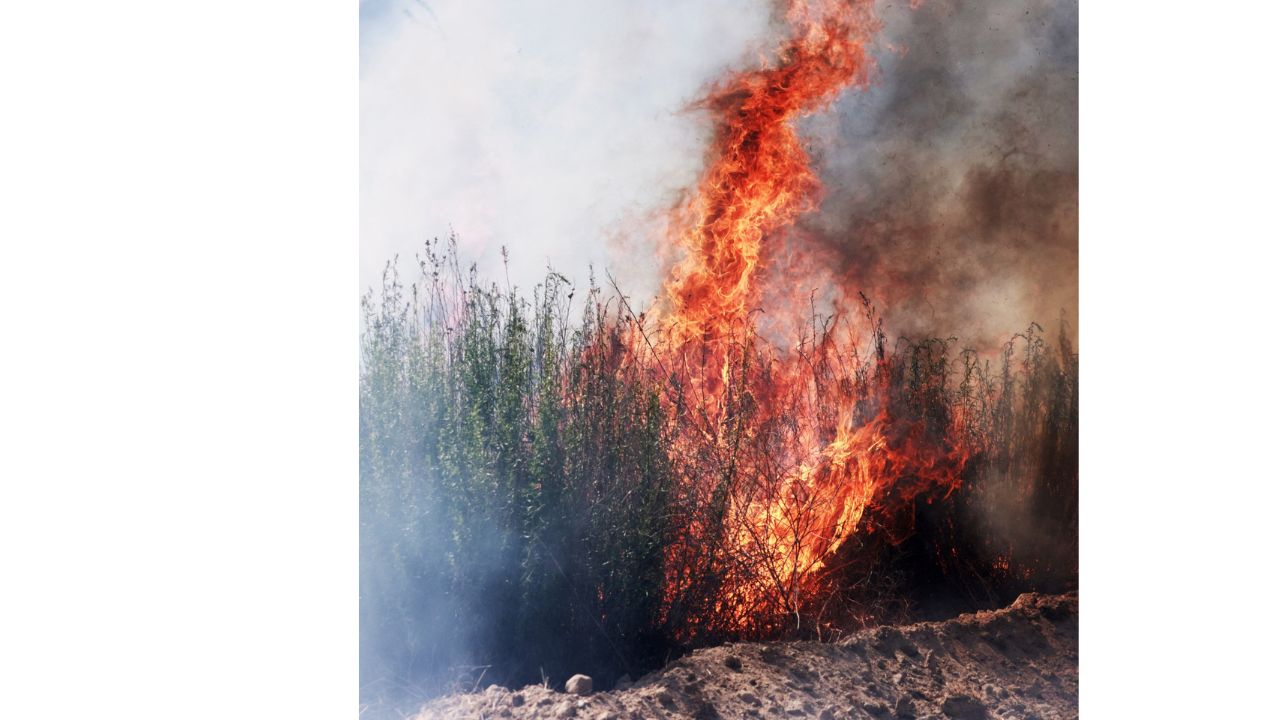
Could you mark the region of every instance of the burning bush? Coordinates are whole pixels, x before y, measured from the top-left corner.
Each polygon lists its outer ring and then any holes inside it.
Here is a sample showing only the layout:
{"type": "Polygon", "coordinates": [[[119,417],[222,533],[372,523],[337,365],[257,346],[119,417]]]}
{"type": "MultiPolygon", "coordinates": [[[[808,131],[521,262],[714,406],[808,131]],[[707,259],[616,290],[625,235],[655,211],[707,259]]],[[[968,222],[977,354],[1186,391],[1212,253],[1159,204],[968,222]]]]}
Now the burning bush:
{"type": "Polygon", "coordinates": [[[421,280],[407,288],[389,272],[379,298],[366,297],[361,388],[361,629],[363,697],[426,696],[483,680],[522,684],[586,671],[607,686],[623,672],[636,676],[689,647],[734,638],[827,637],[870,623],[1007,603],[1019,590],[1070,588],[1075,578],[1075,356],[1064,338],[1054,354],[1035,325],[986,360],[951,339],[888,342],[868,301],[861,312],[870,333],[860,346],[849,322],[819,317],[797,344],[805,372],[778,362],[769,343],[747,334],[732,344],[722,399],[709,406],[691,401],[697,396],[623,297],[591,286],[577,304],[569,281],[552,272],[530,299],[462,272],[452,246],[429,248],[421,280]],[[795,462],[790,453],[816,443],[820,450],[795,462]]]}

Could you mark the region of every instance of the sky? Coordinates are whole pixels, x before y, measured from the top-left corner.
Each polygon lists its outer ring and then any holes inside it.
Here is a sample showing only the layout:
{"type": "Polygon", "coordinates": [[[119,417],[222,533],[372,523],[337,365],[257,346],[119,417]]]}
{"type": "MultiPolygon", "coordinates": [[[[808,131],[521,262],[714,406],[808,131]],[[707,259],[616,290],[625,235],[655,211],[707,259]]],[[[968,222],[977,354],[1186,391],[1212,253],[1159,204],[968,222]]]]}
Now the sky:
{"type": "MultiPolygon", "coordinates": [[[[361,290],[375,286],[387,261],[398,255],[404,273],[427,239],[457,232],[464,260],[477,262],[482,276],[529,289],[551,266],[581,285],[606,268],[635,299],[652,298],[671,259],[658,251],[665,213],[698,178],[711,128],[707,118],[688,107],[724,72],[766,62],[781,32],[766,1],[569,0],[538,5],[512,0],[365,0],[361,6],[361,290]],[[502,270],[501,247],[510,248],[510,271],[502,270]]],[[[885,24],[873,51],[878,65],[871,88],[844,93],[827,112],[800,122],[826,190],[819,211],[805,218],[789,238],[848,289],[865,291],[880,306],[891,329],[908,334],[963,335],[969,343],[991,348],[1035,319],[1054,333],[1064,318],[1074,338],[1077,297],[1077,2],[1073,0],[1007,0],[1001,3],[927,0],[914,9],[908,3],[879,0],[876,11],[885,24]]]]}

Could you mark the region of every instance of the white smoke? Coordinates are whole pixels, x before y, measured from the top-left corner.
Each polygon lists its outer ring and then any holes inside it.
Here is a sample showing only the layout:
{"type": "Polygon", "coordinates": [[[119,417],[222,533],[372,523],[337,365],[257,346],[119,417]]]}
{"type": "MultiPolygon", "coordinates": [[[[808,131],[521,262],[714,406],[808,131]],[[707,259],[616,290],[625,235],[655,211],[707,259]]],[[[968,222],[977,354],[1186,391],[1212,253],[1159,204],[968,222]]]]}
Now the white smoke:
{"type": "Polygon", "coordinates": [[[759,53],[772,45],[769,3],[716,0],[694,3],[637,3],[624,0],[577,0],[544,5],[507,0],[386,1],[362,7],[361,130],[361,287],[376,285],[384,263],[399,253],[404,269],[425,240],[457,230],[465,258],[478,261],[483,278],[502,281],[500,246],[511,248],[510,281],[527,289],[541,278],[548,263],[581,284],[586,281],[589,265],[610,269],[628,291],[644,295],[655,291],[663,269],[654,241],[665,212],[698,177],[710,121],[685,109],[721,72],[756,62],[759,53]]]}

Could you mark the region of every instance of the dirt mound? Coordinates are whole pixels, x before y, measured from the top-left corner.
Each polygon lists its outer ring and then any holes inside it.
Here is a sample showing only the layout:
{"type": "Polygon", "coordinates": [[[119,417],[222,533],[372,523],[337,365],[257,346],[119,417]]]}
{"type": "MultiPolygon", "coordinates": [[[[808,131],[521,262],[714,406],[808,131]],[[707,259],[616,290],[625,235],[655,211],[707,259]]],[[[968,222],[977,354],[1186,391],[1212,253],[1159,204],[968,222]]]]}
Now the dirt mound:
{"type": "Polygon", "coordinates": [[[534,685],[514,692],[494,685],[483,692],[442,697],[422,708],[417,720],[436,718],[585,718],[590,720],[660,718],[863,718],[930,718],[964,720],[995,718],[1078,718],[1078,599],[1074,593],[1055,596],[1023,594],[1007,609],[961,616],[948,621],[869,629],[836,644],[806,642],[734,644],[697,651],[637,681],[633,687],[579,697],[534,685]]]}

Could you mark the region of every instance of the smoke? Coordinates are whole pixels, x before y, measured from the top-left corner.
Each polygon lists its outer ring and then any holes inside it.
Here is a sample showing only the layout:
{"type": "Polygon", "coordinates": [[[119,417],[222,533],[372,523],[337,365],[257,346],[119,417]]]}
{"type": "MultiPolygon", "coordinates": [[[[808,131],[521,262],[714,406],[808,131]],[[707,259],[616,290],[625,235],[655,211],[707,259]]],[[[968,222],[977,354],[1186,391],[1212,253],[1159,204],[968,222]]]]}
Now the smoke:
{"type": "MultiPolygon", "coordinates": [[[[777,43],[772,3],[713,2],[656,8],[616,2],[559,4],[553,12],[509,2],[476,3],[371,0],[362,6],[361,171],[361,286],[376,285],[383,264],[395,254],[409,259],[426,239],[458,231],[464,256],[479,261],[484,277],[503,279],[499,246],[511,247],[511,281],[527,288],[539,279],[548,263],[581,283],[591,266],[609,269],[637,299],[653,295],[675,258],[660,254],[666,214],[701,173],[711,120],[687,109],[724,71],[757,65],[777,43]]],[[[823,275],[833,271],[844,288],[863,291],[877,303],[893,333],[956,335],[968,344],[989,349],[1034,319],[1053,332],[1063,315],[1074,331],[1077,301],[1077,3],[1073,0],[1015,0],[999,3],[929,0],[914,9],[904,2],[880,2],[876,82],[870,88],[845,92],[830,110],[800,123],[826,191],[820,211],[804,217],[790,248],[803,271],[792,275],[825,293],[823,275]]]]}
{"type": "Polygon", "coordinates": [[[457,231],[465,260],[478,262],[482,278],[502,282],[505,276],[526,290],[543,278],[547,265],[583,284],[591,266],[610,269],[623,284],[643,295],[656,290],[663,270],[650,239],[662,236],[666,211],[697,178],[711,125],[686,109],[706,85],[730,69],[751,64],[772,42],[771,3],[716,0],[694,3],[635,3],[624,0],[572,0],[550,4],[500,0],[368,0],[361,6],[361,288],[377,286],[384,264],[398,253],[406,272],[425,241],[457,231]],[[501,246],[511,249],[509,274],[502,266],[501,246]]]}
{"type": "Polygon", "coordinates": [[[805,120],[813,155],[827,191],[820,212],[803,219],[804,252],[818,255],[848,289],[863,291],[881,306],[891,332],[912,335],[954,335],[975,348],[990,349],[1034,320],[1055,332],[1060,318],[1069,322],[1073,339],[1077,309],[1077,113],[1077,3],[1073,0],[1024,0],[996,3],[930,0],[914,10],[903,3],[882,3],[878,81],[866,91],[845,93],[830,113],[805,120]]]}

